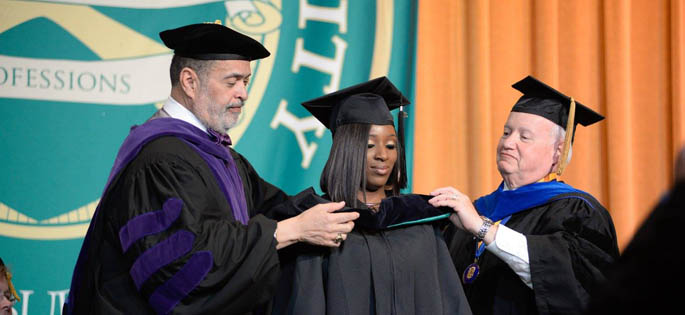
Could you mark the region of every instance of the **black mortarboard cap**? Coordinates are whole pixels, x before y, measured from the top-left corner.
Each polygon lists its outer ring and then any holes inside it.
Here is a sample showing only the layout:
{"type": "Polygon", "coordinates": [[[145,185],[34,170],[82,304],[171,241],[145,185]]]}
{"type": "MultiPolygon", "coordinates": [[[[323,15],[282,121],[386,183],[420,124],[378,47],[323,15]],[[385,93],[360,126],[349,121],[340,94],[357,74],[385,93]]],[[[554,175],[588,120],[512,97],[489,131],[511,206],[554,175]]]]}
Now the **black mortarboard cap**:
{"type": "Polygon", "coordinates": [[[262,44],[248,36],[242,34],[218,23],[203,23],[188,25],[174,29],[167,30],[160,32],[159,36],[167,47],[174,50],[174,54],[179,56],[196,59],[205,60],[255,60],[267,57],[271,54],[262,44]]]}
{"type": "MultiPolygon", "coordinates": [[[[409,105],[409,100],[399,91],[387,77],[381,77],[349,87],[302,103],[305,108],[334,134],[337,127],[351,123],[382,125],[394,125],[394,121],[390,111],[400,107],[400,112],[398,116],[398,139],[402,148],[405,147],[404,132],[404,119],[406,115],[401,106],[409,105]]],[[[404,174],[406,169],[406,161],[403,149],[399,157],[399,174],[404,174]]],[[[398,183],[400,188],[405,188],[407,184],[407,176],[401,176],[398,183]]]]}
{"type": "MultiPolygon", "coordinates": [[[[524,94],[516,103],[512,108],[512,112],[520,112],[534,114],[545,118],[566,129],[570,110],[571,98],[531,76],[526,77],[511,86],[524,94]]],[[[574,99],[576,107],[573,132],[575,133],[575,128],[578,123],[584,126],[590,125],[604,119],[604,117],[574,99]]]]}
{"type": "Polygon", "coordinates": [[[302,103],[305,108],[321,122],[334,133],[336,128],[342,125],[354,123],[382,125],[394,125],[394,120],[389,111],[410,103],[387,77],[380,77],[375,79],[340,90],[302,103]]]}

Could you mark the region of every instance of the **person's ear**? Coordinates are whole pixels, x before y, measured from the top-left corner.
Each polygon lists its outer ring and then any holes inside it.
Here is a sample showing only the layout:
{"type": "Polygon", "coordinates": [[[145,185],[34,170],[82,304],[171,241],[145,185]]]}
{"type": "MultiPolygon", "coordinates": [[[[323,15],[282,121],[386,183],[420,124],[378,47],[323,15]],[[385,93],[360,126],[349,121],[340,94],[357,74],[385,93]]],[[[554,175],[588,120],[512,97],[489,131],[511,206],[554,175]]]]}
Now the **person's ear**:
{"type": "Polygon", "coordinates": [[[182,89],[186,95],[192,99],[195,99],[198,94],[198,92],[200,85],[199,78],[196,72],[192,69],[188,67],[184,67],[181,71],[179,75],[179,83],[182,89]]]}
{"type": "Polygon", "coordinates": [[[555,143],[554,148],[553,161],[552,159],[553,164],[551,165],[555,166],[559,164],[560,162],[559,160],[561,156],[563,149],[564,145],[564,141],[557,141],[557,143],[555,143]]]}

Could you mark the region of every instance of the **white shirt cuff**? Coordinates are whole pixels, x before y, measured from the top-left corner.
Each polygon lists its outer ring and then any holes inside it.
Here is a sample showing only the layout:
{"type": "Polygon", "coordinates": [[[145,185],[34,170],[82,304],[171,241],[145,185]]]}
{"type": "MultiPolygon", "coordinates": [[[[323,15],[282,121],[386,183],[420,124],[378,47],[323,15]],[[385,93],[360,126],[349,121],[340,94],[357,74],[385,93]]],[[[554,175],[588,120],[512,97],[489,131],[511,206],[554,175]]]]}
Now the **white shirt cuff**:
{"type": "Polygon", "coordinates": [[[530,272],[529,256],[526,236],[503,225],[499,225],[495,236],[495,240],[485,247],[486,249],[505,262],[521,279],[528,287],[532,289],[532,284],[530,272]]]}

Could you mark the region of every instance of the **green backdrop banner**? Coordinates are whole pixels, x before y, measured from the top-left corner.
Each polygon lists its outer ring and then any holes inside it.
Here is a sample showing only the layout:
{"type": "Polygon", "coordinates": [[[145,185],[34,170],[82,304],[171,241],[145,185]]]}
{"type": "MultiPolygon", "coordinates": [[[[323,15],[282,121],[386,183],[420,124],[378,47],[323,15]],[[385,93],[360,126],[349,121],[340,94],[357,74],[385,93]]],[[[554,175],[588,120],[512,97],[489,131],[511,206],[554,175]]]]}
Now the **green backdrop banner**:
{"type": "MultiPolygon", "coordinates": [[[[219,21],[260,41],[271,51],[272,56],[254,63],[247,104],[240,122],[231,132],[236,149],[247,157],[264,178],[293,195],[310,186],[316,187],[331,144],[330,132],[301,107],[300,102],[385,74],[412,100],[415,48],[416,0],[380,0],[375,1],[253,0],[204,1],[200,0],[66,0],[62,1],[1,1],[0,9],[0,255],[12,270],[21,301],[14,306],[15,314],[59,314],[68,291],[72,272],[82,240],[119,147],[132,125],[142,123],[167,99],[170,88],[168,73],[171,53],[158,38],[159,31],[193,23],[219,21]]],[[[412,109],[409,105],[408,139],[412,139],[412,109]]]]}

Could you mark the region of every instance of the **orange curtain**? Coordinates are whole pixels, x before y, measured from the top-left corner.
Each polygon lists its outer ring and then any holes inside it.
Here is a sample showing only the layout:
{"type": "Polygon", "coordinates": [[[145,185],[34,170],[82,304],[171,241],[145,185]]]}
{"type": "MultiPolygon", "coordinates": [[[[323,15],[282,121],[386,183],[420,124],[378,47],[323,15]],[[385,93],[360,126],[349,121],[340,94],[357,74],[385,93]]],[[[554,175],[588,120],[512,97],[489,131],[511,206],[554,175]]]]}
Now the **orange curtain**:
{"type": "Polygon", "coordinates": [[[620,247],[624,247],[647,214],[672,184],[675,155],[685,142],[685,21],[685,1],[508,0],[433,0],[419,2],[414,165],[414,192],[425,193],[444,185],[454,186],[474,199],[495,189],[501,180],[496,168],[495,149],[511,107],[521,94],[510,85],[530,74],[608,117],[603,122],[587,127],[578,126],[572,160],[561,180],[592,194],[609,210],[616,226],[620,247]]]}

